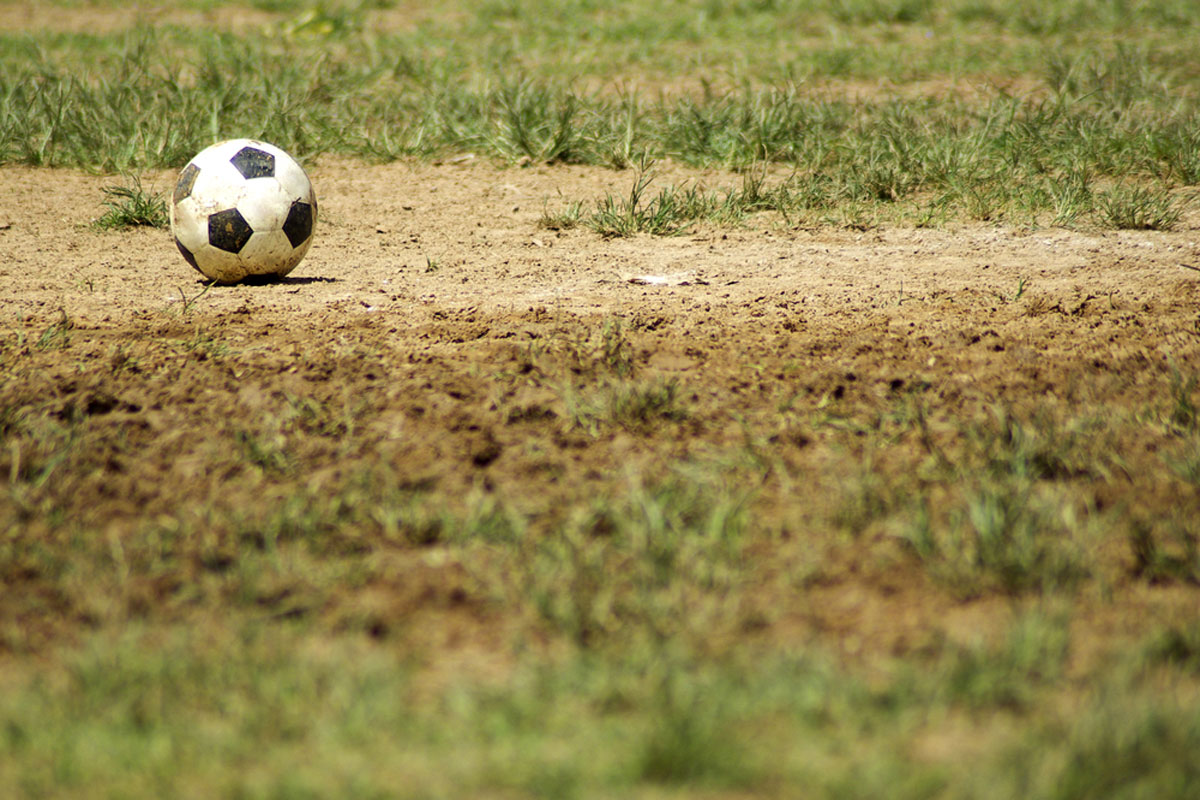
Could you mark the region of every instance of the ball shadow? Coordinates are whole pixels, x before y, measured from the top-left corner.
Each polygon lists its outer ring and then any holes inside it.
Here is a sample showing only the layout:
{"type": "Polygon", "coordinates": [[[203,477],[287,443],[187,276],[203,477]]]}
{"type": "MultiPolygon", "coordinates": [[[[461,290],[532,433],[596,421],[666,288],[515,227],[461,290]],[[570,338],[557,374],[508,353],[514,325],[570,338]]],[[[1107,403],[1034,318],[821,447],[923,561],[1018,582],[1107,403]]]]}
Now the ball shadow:
{"type": "Polygon", "coordinates": [[[267,285],[271,284],[292,285],[302,285],[339,282],[344,279],[321,276],[301,277],[285,276],[281,277],[269,276],[249,276],[241,283],[253,285],[267,285]]]}
{"type": "MultiPolygon", "coordinates": [[[[299,286],[312,284],[331,283],[339,282],[343,280],[339,278],[319,276],[303,277],[279,276],[249,276],[233,284],[213,284],[219,287],[245,286],[288,285],[299,286]]],[[[196,281],[200,285],[209,285],[212,281],[202,278],[196,281]]]]}

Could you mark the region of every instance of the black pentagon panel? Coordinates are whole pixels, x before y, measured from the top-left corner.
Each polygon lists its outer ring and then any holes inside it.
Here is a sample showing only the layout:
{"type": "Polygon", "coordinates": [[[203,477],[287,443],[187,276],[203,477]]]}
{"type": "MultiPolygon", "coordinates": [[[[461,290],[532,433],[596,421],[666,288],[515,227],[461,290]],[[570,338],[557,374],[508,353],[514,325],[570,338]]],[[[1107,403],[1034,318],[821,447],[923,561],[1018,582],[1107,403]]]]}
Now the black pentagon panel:
{"type": "Polygon", "coordinates": [[[193,163],[189,163],[184,169],[181,174],[174,190],[173,197],[173,202],[177,204],[190,195],[195,182],[200,172],[199,168],[193,163]]]}
{"type": "Polygon", "coordinates": [[[176,245],[183,257],[192,267],[198,271],[201,271],[193,254],[193,253],[186,248],[177,237],[175,240],[176,245]]]}
{"type": "Polygon", "coordinates": [[[248,146],[243,148],[229,160],[247,180],[260,177],[273,177],[275,173],[275,156],[260,149],[248,146]]]}
{"type": "Polygon", "coordinates": [[[209,242],[216,248],[232,253],[239,253],[253,234],[253,230],[236,208],[214,213],[209,216],[209,242]]]}
{"type": "Polygon", "coordinates": [[[298,247],[311,236],[313,228],[314,207],[301,201],[294,201],[282,228],[293,248],[298,247]]]}

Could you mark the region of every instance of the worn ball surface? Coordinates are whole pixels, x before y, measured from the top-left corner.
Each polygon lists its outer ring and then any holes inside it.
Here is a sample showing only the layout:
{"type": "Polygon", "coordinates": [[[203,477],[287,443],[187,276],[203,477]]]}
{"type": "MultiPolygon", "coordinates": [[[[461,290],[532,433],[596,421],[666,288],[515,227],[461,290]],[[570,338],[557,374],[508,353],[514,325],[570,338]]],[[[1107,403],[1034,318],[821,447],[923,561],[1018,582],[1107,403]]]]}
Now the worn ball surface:
{"type": "Polygon", "coordinates": [[[178,249],[190,265],[217,283],[234,283],[250,278],[275,278],[287,275],[303,258],[311,244],[317,218],[317,201],[309,178],[297,162],[283,150],[271,144],[248,139],[236,139],[217,143],[197,154],[182,170],[173,194],[170,211],[171,227],[178,249]]]}

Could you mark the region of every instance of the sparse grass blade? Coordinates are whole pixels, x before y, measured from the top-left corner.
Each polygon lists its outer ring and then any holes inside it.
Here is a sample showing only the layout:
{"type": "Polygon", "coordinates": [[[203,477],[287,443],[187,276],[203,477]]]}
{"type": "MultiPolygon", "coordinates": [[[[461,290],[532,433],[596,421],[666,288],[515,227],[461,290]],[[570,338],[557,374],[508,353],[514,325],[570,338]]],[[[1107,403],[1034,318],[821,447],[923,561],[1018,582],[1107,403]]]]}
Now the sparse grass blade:
{"type": "Polygon", "coordinates": [[[913,512],[901,537],[934,576],[970,596],[988,586],[1012,593],[1042,593],[1069,592],[1089,575],[1095,566],[1090,551],[1092,510],[1078,502],[1068,482],[1081,475],[1106,473],[1108,465],[1090,460],[1081,443],[1092,441],[1074,426],[1065,428],[1052,419],[1040,417],[1022,421],[1004,409],[994,410],[990,421],[967,428],[971,448],[958,463],[943,463],[955,482],[954,488],[935,505],[926,497],[913,512]]]}
{"type": "Polygon", "coordinates": [[[583,201],[575,201],[567,204],[562,210],[555,212],[545,208],[538,222],[539,227],[551,230],[568,230],[578,227],[581,223],[583,215],[583,201]]]}
{"type": "Polygon", "coordinates": [[[1080,171],[1071,171],[1050,180],[1048,188],[1051,210],[1053,214],[1051,224],[1055,225],[1070,226],[1092,210],[1094,206],[1094,197],[1090,184],[1090,176],[1080,171]]]}
{"type": "Polygon", "coordinates": [[[1183,800],[1200,782],[1200,770],[1191,754],[1200,746],[1200,727],[1192,710],[1153,696],[1152,692],[1140,687],[1124,688],[1117,685],[1098,689],[1079,712],[1045,727],[1016,748],[1006,772],[997,773],[1000,782],[990,793],[996,796],[1015,790],[1038,796],[1069,798],[1136,796],[1168,797],[1183,800]]]}
{"type": "Polygon", "coordinates": [[[59,319],[45,328],[35,344],[36,348],[40,350],[60,350],[69,347],[71,340],[71,334],[74,324],[64,308],[59,308],[59,319]]]}
{"type": "Polygon", "coordinates": [[[1172,230],[1183,214],[1179,202],[1164,189],[1156,189],[1139,186],[1119,185],[1100,194],[1097,199],[1097,204],[1102,221],[1109,226],[1120,229],[1145,230],[1172,230]]]}
{"type": "Polygon", "coordinates": [[[578,116],[582,102],[576,95],[565,93],[552,93],[547,89],[523,82],[501,87],[495,98],[498,108],[496,148],[514,160],[527,159],[547,163],[588,161],[582,150],[582,134],[578,116]]]}
{"type": "Polygon", "coordinates": [[[979,641],[966,645],[950,645],[942,658],[941,671],[936,680],[937,691],[947,698],[974,708],[1001,707],[1020,709],[1027,707],[1041,688],[1061,678],[1069,653],[1070,639],[1067,621],[1062,614],[1037,611],[1018,617],[1001,642],[989,644],[979,641]]]}
{"type": "Polygon", "coordinates": [[[1132,564],[1133,574],[1152,583],[1163,583],[1180,582],[1200,585],[1200,527],[1190,517],[1173,514],[1164,514],[1161,518],[1153,520],[1134,520],[1127,535],[1132,564]]]}
{"type": "Polygon", "coordinates": [[[662,642],[705,630],[705,626],[725,626],[737,621],[737,610],[722,600],[724,592],[742,580],[738,559],[747,518],[746,495],[722,490],[718,472],[702,472],[703,481],[681,473],[653,483],[633,475],[626,490],[593,501],[586,510],[538,544],[533,558],[521,553],[522,584],[531,589],[534,603],[546,622],[583,645],[605,648],[624,641],[662,642]]]}
{"type": "Polygon", "coordinates": [[[139,176],[129,176],[125,186],[113,185],[104,188],[105,199],[102,204],[108,209],[94,222],[96,227],[107,230],[141,226],[157,228],[166,228],[169,224],[169,216],[166,202],[163,196],[144,189],[139,176]]]}
{"type": "Polygon", "coordinates": [[[586,387],[578,391],[569,391],[566,396],[569,418],[574,425],[594,435],[615,427],[631,430],[645,430],[663,423],[677,423],[687,419],[688,413],[678,382],[674,380],[622,381],[609,380],[592,387],[586,387]]]}
{"type": "Polygon", "coordinates": [[[1192,436],[1178,453],[1167,458],[1167,463],[1178,477],[1196,485],[1200,487],[1200,436],[1192,436]]]}
{"type": "Polygon", "coordinates": [[[654,176],[644,167],[637,174],[626,198],[620,199],[607,195],[597,203],[594,212],[585,220],[588,227],[605,237],[627,237],[642,233],[662,236],[681,235],[687,232],[693,222],[701,216],[704,199],[697,194],[697,190],[679,190],[674,187],[664,187],[653,198],[646,195],[654,176]]]}
{"type": "Polygon", "coordinates": [[[1200,393],[1200,374],[1186,375],[1173,365],[1169,377],[1169,391],[1171,402],[1167,420],[1169,424],[1184,431],[1193,431],[1200,430],[1200,403],[1197,398],[1200,393]]]}

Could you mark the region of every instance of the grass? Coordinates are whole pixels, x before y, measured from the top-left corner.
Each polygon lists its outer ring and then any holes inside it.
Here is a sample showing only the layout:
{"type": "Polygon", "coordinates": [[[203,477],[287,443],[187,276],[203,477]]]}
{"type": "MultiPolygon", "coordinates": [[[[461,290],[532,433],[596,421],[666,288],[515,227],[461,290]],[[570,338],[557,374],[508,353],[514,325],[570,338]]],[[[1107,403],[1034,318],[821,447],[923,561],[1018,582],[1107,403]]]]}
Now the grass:
{"type": "Polygon", "coordinates": [[[65,309],[60,307],[58,320],[52,323],[45,328],[33,346],[40,350],[60,350],[69,347],[71,339],[71,332],[74,326],[65,309]]]}
{"type": "Polygon", "coordinates": [[[1079,511],[1062,498],[1036,495],[1027,485],[1017,484],[985,485],[968,493],[950,510],[948,520],[940,526],[931,520],[932,512],[927,510],[917,515],[913,529],[904,535],[918,556],[929,563],[934,574],[969,596],[997,587],[1009,592],[1033,590],[1041,592],[1067,590],[1087,573],[1084,539],[1086,531],[1079,511]]]}
{"type": "Polygon", "coordinates": [[[662,422],[680,422],[687,419],[688,413],[677,382],[657,380],[649,382],[606,382],[586,390],[582,396],[570,392],[564,397],[568,419],[575,425],[594,435],[614,426],[635,430],[652,427],[662,422]]]}
{"type": "Polygon", "coordinates": [[[1009,593],[1070,591],[1094,569],[1093,548],[1094,528],[1108,522],[1076,488],[1080,479],[1107,479],[1113,474],[1104,454],[1087,444],[1105,436],[1102,426],[1087,419],[1075,419],[1065,426],[1051,418],[1036,416],[1028,420],[1015,419],[1009,409],[992,409],[990,418],[963,431],[969,446],[955,459],[936,449],[941,474],[955,476],[952,489],[944,495],[925,496],[902,538],[927,565],[933,575],[968,596],[996,587],[1009,593]]]}
{"type": "Polygon", "coordinates": [[[339,639],[334,651],[294,626],[245,625],[235,637],[217,630],[179,631],[167,636],[139,627],[112,641],[94,639],[64,661],[61,672],[20,695],[4,694],[0,707],[6,726],[0,749],[6,782],[25,795],[86,791],[85,787],[111,786],[136,797],[183,785],[213,794],[388,794],[401,779],[409,792],[438,793],[452,787],[474,791],[502,790],[521,796],[588,796],[593,791],[649,793],[655,785],[686,793],[766,791],[783,784],[804,784],[820,798],[885,790],[902,797],[934,797],[954,785],[977,797],[1001,796],[1023,784],[1033,797],[1079,797],[1144,793],[1183,797],[1197,779],[1191,749],[1198,743],[1194,717],[1175,705],[1155,701],[1148,678],[1108,679],[1089,692],[1075,711],[1046,713],[1026,741],[1006,741],[1002,724],[977,723],[976,732],[1006,742],[997,752],[964,764],[902,764],[911,742],[929,734],[935,715],[958,707],[957,697],[970,697],[970,707],[1011,719],[1014,698],[1033,700],[1062,682],[1055,670],[1064,641],[1037,631],[1042,623],[1020,620],[997,658],[963,654],[925,678],[898,674],[873,688],[817,660],[798,657],[702,664],[679,655],[584,658],[551,665],[523,664],[500,685],[459,683],[432,697],[418,689],[417,673],[372,646],[339,639]],[[257,739],[254,770],[223,770],[229,741],[257,739]],[[859,744],[847,753],[840,744],[849,737],[859,744]]]}
{"type": "MultiPolygon", "coordinates": [[[[708,321],[693,330],[531,309],[514,335],[434,347],[417,332],[346,325],[325,339],[279,326],[269,349],[243,341],[203,288],[133,322],[118,341],[61,311],[12,323],[0,346],[0,783],[16,797],[312,796],[1087,798],[1196,796],[1198,637],[1192,611],[1200,575],[1198,379],[1194,338],[1183,326],[1158,339],[1151,316],[1132,334],[1111,314],[1112,353],[1137,358],[1137,380],[1098,375],[1079,349],[1038,353],[1036,371],[960,382],[960,344],[907,346],[898,326],[812,329],[759,341],[708,321]],[[658,350],[688,354],[682,373],[654,368],[658,350]],[[887,374],[861,371],[858,351],[875,351],[887,374]]],[[[1152,230],[1185,227],[1200,172],[1192,7],[1180,0],[1140,3],[847,0],[665,4],[501,2],[450,5],[387,23],[392,4],[260,1],[266,28],[231,32],[165,23],[119,33],[0,33],[0,162],[128,173],[180,165],[216,137],[262,135],[308,159],[328,152],[374,160],[479,154],[518,167],[585,163],[618,171],[616,191],[547,207],[541,224],[613,237],[684,234],[707,226],[945,224],[954,220],[1152,230]],[[674,164],[717,178],[670,182],[674,164]]],[[[161,202],[134,178],[104,194],[113,226],[161,222],[161,202]]],[[[981,297],[996,327],[1040,289],[1034,276],[981,297]]],[[[1040,320],[1061,341],[1084,336],[1076,318],[1040,320]]],[[[948,303],[945,330],[970,332],[948,303]]],[[[1177,321],[1188,314],[1166,303],[1151,314],[1177,321]]],[[[207,10],[222,4],[197,0],[166,7],[207,10]]]]}
{"type": "Polygon", "coordinates": [[[541,617],[553,628],[569,635],[583,647],[605,649],[643,641],[653,644],[689,639],[715,625],[728,624],[738,613],[721,595],[736,588],[741,579],[738,566],[746,509],[746,497],[730,493],[711,493],[680,475],[656,485],[647,485],[641,476],[631,476],[629,485],[610,498],[597,499],[539,546],[535,557],[520,568],[541,617]]]}
{"type": "Polygon", "coordinates": [[[1119,186],[1100,195],[1098,201],[1103,221],[1113,228],[1141,230],[1171,230],[1179,220],[1182,210],[1170,194],[1162,190],[1156,191],[1140,187],[1119,186]]]}
{"type": "Polygon", "coordinates": [[[681,197],[674,188],[665,188],[652,198],[646,199],[645,194],[653,177],[643,172],[636,177],[626,199],[617,199],[609,195],[597,202],[595,211],[588,221],[589,227],[606,237],[625,237],[640,233],[655,235],[680,235],[687,232],[689,223],[697,217],[689,196],[681,197]]]}
{"type": "MultiPolygon", "coordinates": [[[[476,421],[526,430],[504,448],[534,448],[487,483],[454,484],[459,467],[423,476],[412,459],[362,458],[379,446],[377,422],[391,412],[378,395],[278,394],[267,412],[241,419],[222,410],[251,401],[257,355],[252,350],[189,363],[206,384],[210,422],[176,433],[183,461],[229,477],[214,487],[194,477],[170,497],[143,496],[154,511],[121,517],[74,498],[157,445],[95,403],[32,398],[6,371],[2,472],[13,477],[0,506],[0,577],[26,589],[3,605],[0,640],[8,665],[0,698],[0,779],[23,797],[99,791],[123,794],[388,794],[400,779],[413,794],[502,792],[522,797],[789,792],[800,785],[816,796],[1000,796],[1020,789],[1034,797],[1089,796],[1126,791],[1187,798],[1193,785],[1195,631],[1156,621],[1130,646],[1108,641],[1093,663],[1076,660],[1076,644],[1094,653],[1093,614],[1114,585],[1182,587],[1195,580],[1195,532],[1186,516],[1143,529],[1143,486],[1192,491],[1171,460],[1149,453],[1144,484],[1114,479],[1105,441],[1179,440],[1194,385],[1177,369],[1157,376],[1165,403],[1155,417],[1114,414],[1107,402],[1027,413],[983,404],[966,421],[946,423],[935,400],[903,393],[882,405],[845,396],[781,402],[775,390],[746,394],[738,438],[722,438],[729,417],[690,393],[682,422],[651,407],[628,418],[602,403],[581,430],[563,387],[604,397],[669,394],[640,356],[647,333],[613,320],[567,327],[498,371],[474,371],[495,410],[476,421]],[[870,582],[898,575],[908,588],[929,577],[935,615],[984,603],[986,624],[955,635],[947,630],[850,657],[854,634],[788,634],[808,614],[836,626],[842,605],[843,558],[870,582]],[[537,448],[556,442],[613,466],[592,477],[561,481],[541,469],[537,448]],[[1140,542],[1146,566],[1130,573],[1110,549],[1140,542]],[[681,424],[705,433],[667,459],[681,424]],[[1098,513],[1093,493],[1117,492],[1112,512],[1098,513]],[[443,637],[484,643],[482,655],[445,644],[443,637]],[[797,450],[769,443],[783,424],[797,450]],[[547,477],[505,480],[512,468],[547,477]],[[1165,702],[1164,680],[1185,700],[1165,702]],[[821,480],[844,486],[824,499],[821,480]],[[549,405],[534,415],[528,396],[549,405]]],[[[128,385],[152,386],[178,368],[179,345],[171,328],[125,352],[139,364],[128,385]]],[[[382,357],[363,343],[340,361],[331,342],[310,353],[328,391],[382,357]]],[[[64,351],[30,349],[4,369],[25,370],[89,342],[76,337],[64,351]]],[[[797,371],[742,359],[744,378],[777,374],[780,392],[797,371]]],[[[474,435],[453,414],[430,428],[434,441],[474,435]]],[[[113,374],[108,362],[84,366],[81,377],[113,374]]],[[[422,397],[418,384],[406,384],[399,396],[422,397]]]]}
{"type": "Polygon", "coordinates": [[[949,215],[988,221],[1164,230],[1176,225],[1200,175],[1190,38],[1180,36],[1171,2],[1140,4],[1127,24],[1140,26],[1138,38],[1114,41],[1115,19],[1071,2],[1069,15],[970,2],[930,4],[906,2],[819,3],[802,13],[785,3],[720,10],[681,0],[651,14],[634,6],[548,8],[537,2],[487,4],[476,14],[419,15],[411,32],[374,27],[368,4],[271,4],[270,37],[184,29],[169,24],[110,34],[5,34],[10,53],[0,77],[0,162],[121,171],[178,166],[213,140],[242,134],[267,138],[303,158],[330,151],[369,159],[430,158],[471,151],[511,163],[574,163],[626,168],[657,159],[752,173],[777,165],[790,177],[766,193],[665,185],[649,195],[647,171],[640,169],[628,197],[600,197],[587,224],[604,235],[677,234],[699,220],[729,225],[761,212],[780,212],[783,223],[862,225],[867,218],[943,220],[949,215]],[[849,92],[842,81],[935,82],[948,76],[983,90],[898,95],[884,84],[868,92],[849,92]],[[628,75],[652,76],[663,92],[638,90],[628,75]],[[799,30],[803,48],[784,40],[799,30]]]}
{"type": "Polygon", "coordinates": [[[93,224],[98,228],[104,230],[120,229],[140,226],[166,229],[169,224],[169,215],[165,199],[162,195],[152,193],[143,188],[139,177],[131,176],[125,186],[106,186],[103,191],[106,199],[102,203],[107,209],[93,224]]]}
{"type": "Polygon", "coordinates": [[[974,709],[1028,708],[1041,690],[1060,681],[1069,656],[1070,636],[1065,618],[1043,608],[1026,613],[1015,620],[1000,642],[990,644],[979,641],[947,645],[940,661],[938,685],[946,698],[974,709]]]}
{"type": "Polygon", "coordinates": [[[1022,758],[1031,758],[1027,766],[1014,768],[1012,782],[1004,787],[1020,786],[1046,796],[1081,798],[1099,794],[1127,797],[1189,791],[1196,786],[1200,776],[1185,754],[1196,742],[1198,733],[1194,718],[1133,692],[1112,691],[1112,695],[1099,698],[1074,721],[1049,727],[1042,736],[1050,752],[1035,753],[1031,745],[1014,756],[1014,765],[1022,758]],[[1040,776],[1034,770],[1045,770],[1040,776]]]}
{"type": "Polygon", "coordinates": [[[243,644],[204,635],[179,635],[155,648],[149,633],[134,633],[74,658],[62,683],[3,706],[9,725],[3,748],[30,767],[14,777],[24,792],[77,790],[122,776],[122,763],[141,761],[143,777],[123,782],[122,790],[138,794],[173,784],[170,751],[188,753],[188,778],[212,793],[385,793],[401,777],[409,791],[437,793],[450,785],[483,791],[497,787],[526,796],[570,796],[593,784],[626,791],[643,781],[676,786],[759,786],[770,773],[739,758],[745,743],[728,726],[753,708],[755,715],[802,713],[813,691],[831,680],[806,664],[782,665],[748,681],[738,679],[733,667],[707,669],[673,659],[670,672],[635,659],[603,663],[576,662],[556,669],[529,668],[514,676],[511,691],[463,684],[439,699],[415,698],[411,674],[368,648],[333,658],[312,650],[295,659],[280,653],[306,652],[304,635],[250,629],[243,644]],[[269,736],[272,744],[260,752],[258,770],[231,773],[220,770],[222,743],[230,736],[269,736]],[[562,747],[592,749],[597,756],[588,763],[562,760],[562,747]],[[80,727],[62,713],[69,707],[94,721],[80,727]],[[572,716],[585,711],[597,724],[578,727],[572,716]],[[88,745],[88,729],[109,731],[101,740],[88,745]],[[329,710],[313,718],[297,711],[314,706],[329,710]],[[797,700],[786,700],[788,687],[804,691],[797,700]],[[317,769],[303,764],[339,763],[335,769],[317,769]],[[299,765],[282,775],[277,769],[288,761],[299,765]],[[49,742],[58,743],[55,756],[45,749],[49,742]]]}

